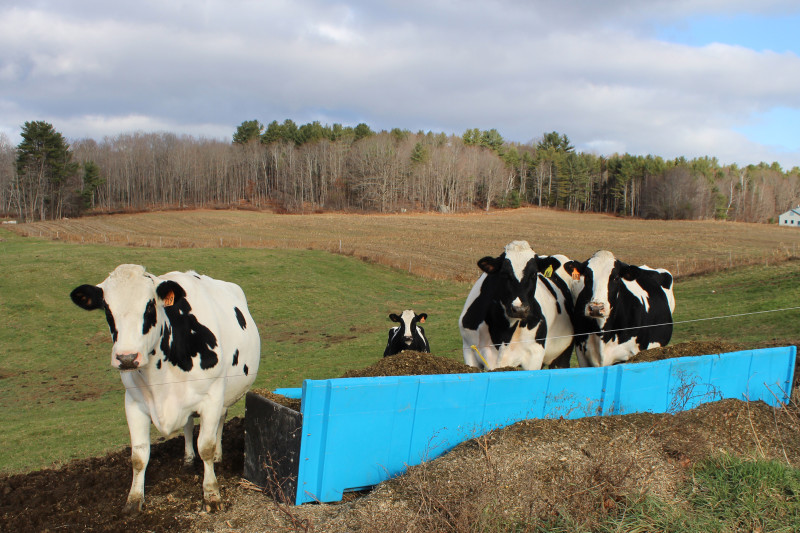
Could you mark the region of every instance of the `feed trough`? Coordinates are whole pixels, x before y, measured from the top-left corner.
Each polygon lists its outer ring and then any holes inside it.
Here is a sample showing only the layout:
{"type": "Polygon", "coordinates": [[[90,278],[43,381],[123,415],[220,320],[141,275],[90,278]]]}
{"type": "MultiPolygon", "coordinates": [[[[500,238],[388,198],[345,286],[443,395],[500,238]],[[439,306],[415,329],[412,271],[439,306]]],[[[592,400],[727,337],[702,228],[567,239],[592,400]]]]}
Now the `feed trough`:
{"type": "Polygon", "coordinates": [[[310,380],[304,380],[302,388],[280,389],[275,393],[301,399],[299,412],[250,391],[246,396],[244,478],[260,486],[266,486],[294,504],[339,501],[344,492],[370,487],[406,471],[407,467],[440,456],[459,443],[522,420],[536,418],[575,418],[649,412],[655,413],[678,412],[708,402],[731,398],[764,402],[773,406],[788,403],[796,357],[796,347],[789,346],[594,368],[310,380]]]}

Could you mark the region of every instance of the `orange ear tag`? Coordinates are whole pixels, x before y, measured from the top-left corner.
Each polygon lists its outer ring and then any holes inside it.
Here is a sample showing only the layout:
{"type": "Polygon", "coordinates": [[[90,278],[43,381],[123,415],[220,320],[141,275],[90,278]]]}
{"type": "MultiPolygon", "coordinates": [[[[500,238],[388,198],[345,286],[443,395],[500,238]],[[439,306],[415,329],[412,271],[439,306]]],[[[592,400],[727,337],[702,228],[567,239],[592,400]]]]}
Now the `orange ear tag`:
{"type": "Polygon", "coordinates": [[[426,319],[424,317],[419,320],[420,323],[424,323],[426,319]]]}
{"type": "Polygon", "coordinates": [[[572,276],[573,280],[579,281],[581,276],[579,271],[576,268],[574,271],[573,269],[572,276]]]}
{"type": "Polygon", "coordinates": [[[167,307],[172,306],[174,303],[174,294],[171,290],[166,296],[164,299],[164,306],[167,307]]]}

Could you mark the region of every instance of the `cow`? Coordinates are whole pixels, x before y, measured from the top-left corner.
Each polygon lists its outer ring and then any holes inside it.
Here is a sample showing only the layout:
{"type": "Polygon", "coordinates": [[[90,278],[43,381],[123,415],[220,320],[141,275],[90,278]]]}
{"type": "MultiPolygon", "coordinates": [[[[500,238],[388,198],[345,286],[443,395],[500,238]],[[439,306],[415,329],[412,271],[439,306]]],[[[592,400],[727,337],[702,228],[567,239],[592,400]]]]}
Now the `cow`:
{"type": "Polygon", "coordinates": [[[197,447],[204,466],[203,488],[205,509],[209,512],[223,508],[213,463],[221,461],[221,437],[227,409],[244,395],[255,380],[260,360],[260,339],[256,324],[249,312],[245,296],[240,286],[193,272],[172,272],[159,276],[148,273],[143,266],[124,264],[119,266],[99,285],[80,285],[71,292],[72,302],[86,310],[104,309],[112,339],[111,366],[119,371],[125,390],[125,411],[131,439],[131,457],[133,477],[124,512],[141,512],[144,502],[144,477],[150,454],[150,422],[166,437],[183,428],[185,440],[184,466],[191,466],[195,457],[193,445],[193,416],[199,416],[200,427],[197,447]]]}
{"type": "Polygon", "coordinates": [[[390,328],[388,335],[387,345],[384,352],[384,357],[391,356],[406,350],[411,350],[426,353],[430,353],[430,347],[423,328],[417,324],[424,323],[427,318],[427,313],[422,313],[418,315],[412,310],[405,310],[399,315],[392,313],[389,315],[389,319],[402,325],[390,328]]]}
{"type": "Polygon", "coordinates": [[[600,249],[585,262],[569,261],[564,266],[565,270],[576,279],[573,323],[576,335],[575,344],[576,355],[580,366],[606,366],[627,361],[641,350],[668,345],[673,330],[672,317],[675,306],[673,291],[673,276],[667,270],[627,264],[615,258],[612,252],[600,249]]]}
{"type": "Polygon", "coordinates": [[[538,256],[526,241],[513,241],[506,246],[503,253],[497,257],[486,256],[476,263],[483,273],[471,289],[459,319],[459,326],[462,336],[464,361],[468,366],[490,369],[519,366],[526,370],[537,370],[546,365],[552,368],[569,368],[572,349],[572,300],[564,273],[559,273],[565,256],[538,256]]]}

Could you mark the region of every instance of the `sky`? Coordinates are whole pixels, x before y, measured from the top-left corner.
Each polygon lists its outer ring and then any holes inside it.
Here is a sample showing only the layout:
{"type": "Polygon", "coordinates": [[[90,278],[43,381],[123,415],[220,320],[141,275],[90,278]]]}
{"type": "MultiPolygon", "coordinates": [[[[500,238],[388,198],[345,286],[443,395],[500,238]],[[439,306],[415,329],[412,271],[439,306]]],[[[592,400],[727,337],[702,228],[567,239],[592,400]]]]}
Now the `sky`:
{"type": "Polygon", "coordinates": [[[135,132],[167,132],[228,141],[245,120],[337,123],[352,126],[364,121],[374,130],[403,129],[460,135],[469,128],[496,129],[508,141],[531,144],[553,130],[567,135],[578,151],[606,155],[626,153],[674,158],[715,157],[723,164],[779,163],[786,171],[800,164],[800,31],[800,3],[795,0],[570,0],[366,0],[337,2],[318,0],[69,0],[0,0],[0,140],[17,146],[25,121],[47,120],[69,140],[112,137],[135,132]]]}

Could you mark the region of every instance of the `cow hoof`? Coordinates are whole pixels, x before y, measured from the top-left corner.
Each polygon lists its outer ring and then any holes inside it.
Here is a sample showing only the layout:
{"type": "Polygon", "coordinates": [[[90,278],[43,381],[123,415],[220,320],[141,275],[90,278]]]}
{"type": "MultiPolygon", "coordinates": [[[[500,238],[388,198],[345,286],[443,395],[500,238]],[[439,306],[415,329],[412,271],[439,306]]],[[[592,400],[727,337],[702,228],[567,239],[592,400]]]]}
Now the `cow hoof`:
{"type": "Polygon", "coordinates": [[[128,500],[123,508],[123,513],[127,515],[131,515],[141,513],[143,506],[143,500],[128,500]]]}
{"type": "Polygon", "coordinates": [[[203,510],[208,513],[221,512],[225,510],[225,507],[221,500],[217,499],[215,500],[205,500],[203,504],[203,510]]]}
{"type": "Polygon", "coordinates": [[[186,462],[186,461],[182,464],[181,468],[181,472],[188,474],[194,473],[194,465],[193,461],[186,462]]]}

